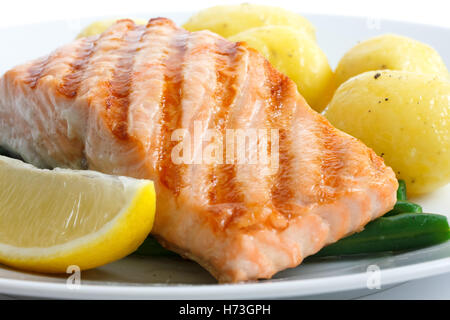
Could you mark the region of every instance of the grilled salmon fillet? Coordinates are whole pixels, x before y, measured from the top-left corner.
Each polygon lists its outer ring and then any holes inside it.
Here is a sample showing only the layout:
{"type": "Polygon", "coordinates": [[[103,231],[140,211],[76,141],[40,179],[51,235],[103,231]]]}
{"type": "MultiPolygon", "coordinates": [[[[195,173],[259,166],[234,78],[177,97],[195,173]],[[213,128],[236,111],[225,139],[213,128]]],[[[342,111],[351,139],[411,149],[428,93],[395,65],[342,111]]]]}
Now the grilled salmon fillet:
{"type": "MultiPolygon", "coordinates": [[[[304,258],[315,253],[325,246],[362,229],[370,221],[390,210],[396,201],[397,181],[393,172],[373,151],[356,139],[336,129],[323,117],[309,107],[289,78],[277,71],[259,54],[242,43],[234,43],[208,31],[190,33],[178,27],[168,19],[158,18],[149,21],[148,26],[137,26],[130,20],[120,20],[101,35],[80,39],[58,49],[49,55],[14,68],[0,79],[0,145],[19,154],[27,161],[41,167],[60,167],[97,170],[107,173],[154,180],[157,191],[157,211],[153,234],[164,246],[198,262],[221,282],[232,282],[269,278],[280,270],[298,266],[304,258]],[[196,123],[204,123],[199,136],[205,137],[211,130],[221,138],[234,129],[265,129],[277,132],[277,142],[249,144],[248,150],[259,148],[265,152],[278,151],[276,167],[273,161],[252,163],[239,162],[234,154],[227,162],[176,162],[171,154],[179,143],[172,138],[177,129],[184,129],[180,136],[195,135],[196,123]]],[[[191,147],[193,157],[207,148],[202,143],[200,148],[191,147]]]]}

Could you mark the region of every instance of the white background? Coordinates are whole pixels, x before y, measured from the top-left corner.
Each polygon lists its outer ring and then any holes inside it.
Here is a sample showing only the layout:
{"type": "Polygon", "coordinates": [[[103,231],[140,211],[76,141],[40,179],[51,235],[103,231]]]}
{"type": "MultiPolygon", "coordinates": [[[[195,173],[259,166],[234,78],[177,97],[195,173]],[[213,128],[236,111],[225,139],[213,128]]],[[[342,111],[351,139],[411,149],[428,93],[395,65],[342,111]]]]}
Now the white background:
{"type": "MultiPolygon", "coordinates": [[[[0,27],[32,23],[49,20],[72,19],[92,17],[102,15],[115,15],[124,17],[129,14],[157,11],[161,12],[191,10],[195,10],[218,4],[238,4],[246,1],[183,0],[92,0],[73,0],[69,1],[43,0],[11,0],[7,1],[3,0],[0,5],[0,27]]],[[[300,12],[343,15],[364,16],[368,17],[400,20],[439,25],[450,27],[449,11],[449,0],[259,0],[246,2],[276,5],[300,12]]]]}
{"type": "MultiPolygon", "coordinates": [[[[166,12],[187,10],[191,11],[219,4],[241,3],[243,1],[217,1],[195,0],[176,1],[170,0],[147,1],[129,0],[77,0],[65,1],[43,0],[36,1],[14,0],[9,2],[3,1],[0,5],[0,28],[2,28],[51,20],[59,20],[74,19],[104,16],[127,17],[137,13],[141,15],[150,12],[166,12]]],[[[312,13],[359,16],[371,18],[389,19],[444,26],[450,29],[449,0],[374,0],[370,1],[352,0],[293,0],[289,1],[281,0],[271,1],[252,1],[252,3],[271,4],[294,10],[300,13],[312,13]]],[[[375,292],[364,298],[393,299],[450,299],[450,275],[443,275],[399,285],[391,289],[380,292],[375,292]]],[[[332,295],[327,298],[345,298],[345,295],[332,295]]],[[[445,41],[450,41],[450,39],[441,39],[445,41]]]]}

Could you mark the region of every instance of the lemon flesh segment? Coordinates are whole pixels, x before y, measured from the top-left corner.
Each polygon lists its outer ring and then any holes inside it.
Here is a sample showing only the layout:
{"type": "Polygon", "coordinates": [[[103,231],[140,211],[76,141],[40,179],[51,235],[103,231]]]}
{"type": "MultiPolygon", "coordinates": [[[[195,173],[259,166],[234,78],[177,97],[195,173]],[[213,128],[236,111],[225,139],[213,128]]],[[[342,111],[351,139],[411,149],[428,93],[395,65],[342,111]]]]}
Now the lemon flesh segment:
{"type": "Polygon", "coordinates": [[[48,170],[36,168],[21,161],[0,156],[0,262],[15,267],[32,271],[57,273],[66,271],[69,266],[76,265],[82,270],[98,267],[126,256],[136,250],[148,235],[153,225],[155,210],[155,193],[153,181],[114,176],[91,171],[82,171],[63,169],[48,170]]]}

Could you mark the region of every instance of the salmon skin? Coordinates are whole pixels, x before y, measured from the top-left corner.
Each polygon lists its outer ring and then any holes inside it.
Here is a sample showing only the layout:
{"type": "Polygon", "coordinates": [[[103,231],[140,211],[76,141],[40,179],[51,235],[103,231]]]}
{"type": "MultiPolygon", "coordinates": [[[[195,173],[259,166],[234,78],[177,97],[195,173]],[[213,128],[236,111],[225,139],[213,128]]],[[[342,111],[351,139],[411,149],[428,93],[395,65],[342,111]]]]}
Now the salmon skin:
{"type": "MultiPolygon", "coordinates": [[[[157,191],[157,212],[152,233],[165,247],[199,263],[221,282],[234,282],[270,278],[280,270],[298,266],[304,258],[317,252],[325,246],[351,234],[362,230],[367,223],[389,211],[396,201],[397,181],[393,172],[373,151],[356,139],[334,128],[324,117],[312,110],[298,92],[294,83],[275,69],[259,54],[242,43],[234,43],[208,31],[190,33],[164,18],[155,18],[145,26],[137,26],[130,20],[120,20],[101,35],[80,39],[58,49],[49,55],[11,69],[0,79],[0,145],[19,154],[27,161],[39,167],[60,167],[97,170],[106,173],[154,180],[157,191]],[[278,135],[267,143],[249,144],[249,151],[258,148],[264,152],[277,151],[277,161],[246,163],[236,161],[236,155],[225,161],[201,162],[175,161],[172,152],[180,143],[172,138],[180,128],[182,137],[213,133],[222,138],[234,130],[269,129],[278,135]]],[[[182,151],[197,157],[207,146],[190,146],[182,151]]]]}

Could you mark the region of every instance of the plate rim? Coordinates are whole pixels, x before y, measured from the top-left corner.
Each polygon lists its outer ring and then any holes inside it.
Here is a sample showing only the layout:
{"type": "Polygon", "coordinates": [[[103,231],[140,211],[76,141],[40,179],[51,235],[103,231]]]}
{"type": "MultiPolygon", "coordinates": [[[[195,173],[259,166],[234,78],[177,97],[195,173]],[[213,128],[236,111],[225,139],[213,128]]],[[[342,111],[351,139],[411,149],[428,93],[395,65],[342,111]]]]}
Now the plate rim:
{"type": "MultiPolygon", "coordinates": [[[[298,297],[329,293],[348,291],[358,289],[367,288],[367,273],[361,272],[356,274],[333,276],[309,279],[286,280],[230,284],[202,284],[198,285],[184,284],[163,285],[159,284],[145,285],[117,285],[113,286],[93,284],[81,284],[79,288],[68,287],[65,283],[58,283],[4,278],[0,278],[0,293],[47,298],[96,299],[183,299],[191,300],[196,299],[236,299],[241,296],[247,299],[279,298],[298,297]]],[[[401,267],[395,267],[380,270],[381,286],[389,285],[446,273],[450,271],[450,257],[434,260],[401,267]]]]}

